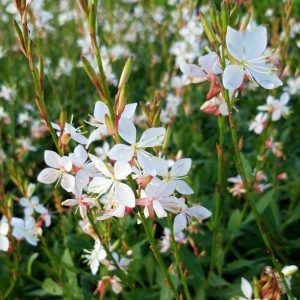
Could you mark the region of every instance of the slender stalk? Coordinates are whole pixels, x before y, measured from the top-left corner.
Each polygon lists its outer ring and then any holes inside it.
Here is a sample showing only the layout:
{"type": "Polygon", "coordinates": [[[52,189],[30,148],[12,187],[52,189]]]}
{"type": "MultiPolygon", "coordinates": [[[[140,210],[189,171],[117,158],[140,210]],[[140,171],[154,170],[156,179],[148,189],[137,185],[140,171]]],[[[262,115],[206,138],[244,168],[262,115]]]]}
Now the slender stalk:
{"type": "Polygon", "coordinates": [[[174,254],[175,260],[177,267],[178,271],[179,271],[183,286],[186,297],[187,300],[191,300],[192,299],[190,294],[187,282],[186,277],[184,273],[183,265],[181,261],[180,254],[178,247],[178,245],[175,240],[174,235],[173,225],[170,216],[168,216],[168,223],[171,233],[171,244],[174,254]]]}
{"type": "MultiPolygon", "coordinates": [[[[150,244],[150,249],[152,250],[153,254],[159,265],[171,289],[175,299],[179,300],[180,299],[178,295],[177,291],[173,283],[166,267],[164,263],[161,255],[156,245],[155,239],[146,219],[143,213],[141,212],[140,212],[139,216],[142,224],[145,230],[146,235],[148,240],[150,244]]],[[[129,175],[128,180],[129,184],[133,191],[137,200],[139,197],[135,187],[135,184],[131,175],[129,175]]]]}
{"type": "Polygon", "coordinates": [[[143,213],[140,213],[140,219],[143,226],[145,230],[147,238],[150,244],[150,247],[152,251],[154,256],[158,263],[166,279],[175,299],[178,300],[180,299],[178,295],[177,291],[172,281],[169,273],[158,250],[153,234],[143,213]]]}
{"type": "Polygon", "coordinates": [[[212,230],[213,234],[212,241],[212,248],[210,264],[209,276],[211,275],[216,265],[217,258],[216,257],[216,252],[219,242],[219,227],[221,215],[220,216],[221,200],[222,193],[223,177],[223,155],[224,133],[224,119],[223,115],[218,117],[218,122],[219,140],[217,146],[217,153],[218,161],[217,176],[216,195],[215,210],[213,214],[212,225],[212,230]]]}
{"type": "Polygon", "coordinates": [[[236,167],[242,179],[246,192],[245,197],[250,206],[255,220],[260,232],[262,238],[267,248],[267,251],[271,259],[273,264],[276,271],[279,275],[281,280],[288,295],[291,300],[295,300],[286,281],[284,276],[281,272],[281,266],[279,262],[276,258],[274,253],[272,247],[268,234],[261,217],[257,209],[255,204],[255,200],[253,192],[249,182],[251,182],[246,173],[244,165],[242,160],[238,143],[237,131],[236,130],[232,114],[232,103],[230,100],[229,95],[227,90],[223,90],[223,94],[228,107],[229,112],[228,119],[232,142],[233,144],[236,167]]]}

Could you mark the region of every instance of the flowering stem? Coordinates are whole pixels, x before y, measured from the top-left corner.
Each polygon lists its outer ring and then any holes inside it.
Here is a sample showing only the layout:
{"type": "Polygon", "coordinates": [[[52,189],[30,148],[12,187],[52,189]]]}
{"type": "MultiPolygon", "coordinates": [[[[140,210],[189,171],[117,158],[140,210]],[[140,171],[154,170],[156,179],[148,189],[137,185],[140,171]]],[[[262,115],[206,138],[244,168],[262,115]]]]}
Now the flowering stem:
{"type": "Polygon", "coordinates": [[[173,283],[166,267],[156,245],[155,238],[154,240],[153,234],[143,213],[140,213],[140,220],[144,227],[148,241],[149,241],[151,250],[152,250],[153,254],[159,265],[164,275],[173,294],[175,299],[179,300],[180,299],[178,295],[177,291],[173,283]]]}
{"type": "MultiPolygon", "coordinates": [[[[112,262],[114,266],[118,272],[118,274],[124,282],[126,282],[129,287],[132,288],[132,285],[124,274],[124,271],[121,269],[113,255],[111,253],[109,248],[105,243],[101,243],[103,247],[106,252],[108,257],[112,262]]],[[[94,221],[94,218],[90,212],[88,212],[88,219],[92,226],[92,227],[100,241],[102,241],[102,237],[98,230],[98,229],[94,221]]]]}
{"type": "MultiPolygon", "coordinates": [[[[140,220],[145,230],[146,235],[148,240],[150,244],[150,247],[152,251],[154,256],[158,263],[171,289],[175,299],[179,300],[180,299],[178,295],[177,291],[173,283],[166,267],[164,263],[161,255],[157,248],[154,236],[142,211],[139,214],[140,220]]],[[[138,200],[139,196],[135,187],[135,184],[133,180],[132,175],[128,175],[128,182],[133,191],[135,195],[135,198],[138,200]]]]}
{"type": "Polygon", "coordinates": [[[218,267],[217,261],[216,254],[219,242],[219,225],[221,216],[220,215],[221,201],[221,197],[223,181],[223,155],[224,133],[224,118],[220,115],[218,118],[219,140],[217,146],[217,153],[218,161],[217,176],[216,195],[215,210],[213,214],[212,227],[213,234],[212,241],[212,245],[210,265],[209,276],[211,275],[216,264],[218,267]]]}
{"type": "Polygon", "coordinates": [[[174,237],[173,223],[169,215],[168,218],[168,223],[171,233],[171,245],[174,252],[175,261],[180,274],[180,275],[184,289],[184,290],[186,297],[187,300],[192,300],[187,283],[186,277],[184,273],[183,265],[181,261],[179,249],[174,237]]]}
{"type": "Polygon", "coordinates": [[[238,143],[237,133],[232,115],[232,107],[229,95],[227,90],[223,90],[223,94],[228,107],[229,112],[228,119],[230,132],[233,145],[236,167],[242,179],[246,192],[245,197],[250,206],[255,220],[259,229],[262,238],[267,248],[267,251],[271,259],[273,264],[276,271],[279,275],[281,280],[288,295],[291,300],[295,300],[288,286],[284,276],[281,272],[281,266],[278,260],[277,260],[273,251],[269,236],[258,211],[255,204],[256,203],[252,189],[250,185],[250,178],[248,178],[245,169],[242,159],[238,143]]]}

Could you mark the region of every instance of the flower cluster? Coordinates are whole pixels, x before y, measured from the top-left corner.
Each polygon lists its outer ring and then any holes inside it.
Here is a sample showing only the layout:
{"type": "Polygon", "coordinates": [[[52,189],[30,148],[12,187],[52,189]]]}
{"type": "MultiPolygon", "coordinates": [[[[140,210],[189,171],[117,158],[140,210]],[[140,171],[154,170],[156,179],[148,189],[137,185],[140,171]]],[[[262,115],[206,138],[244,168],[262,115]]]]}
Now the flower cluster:
{"type": "Polygon", "coordinates": [[[92,142],[103,140],[109,133],[105,120],[109,113],[107,106],[99,100],[95,106],[94,115],[90,124],[96,128],[87,139],[82,134],[78,133],[73,126],[67,123],[61,126],[54,124],[60,141],[64,140],[61,144],[67,145],[71,139],[84,145],[77,145],[72,153],[62,156],[51,150],[46,150],[44,157],[48,167],[41,171],[38,177],[38,181],[47,184],[60,184],[62,188],[73,195],[70,199],[65,200],[62,204],[66,206],[75,206],[79,209],[82,219],[86,219],[89,210],[93,208],[97,215],[97,220],[104,220],[114,217],[121,218],[128,214],[135,215],[139,219],[142,212],[146,218],[166,218],[168,212],[176,215],[174,222],[174,232],[179,232],[185,229],[188,221],[194,217],[200,221],[209,217],[211,213],[204,207],[197,205],[189,208],[183,196],[193,194],[192,188],[186,183],[185,179],[191,167],[192,159],[180,159],[176,161],[167,161],[159,151],[165,139],[166,130],[162,127],[150,128],[146,129],[138,139],[138,131],[133,121],[136,104],[128,104],[119,118],[116,135],[122,139],[108,150],[106,148],[107,156],[100,157],[87,151],[92,142]],[[142,211],[137,207],[143,207],[142,211]]]}

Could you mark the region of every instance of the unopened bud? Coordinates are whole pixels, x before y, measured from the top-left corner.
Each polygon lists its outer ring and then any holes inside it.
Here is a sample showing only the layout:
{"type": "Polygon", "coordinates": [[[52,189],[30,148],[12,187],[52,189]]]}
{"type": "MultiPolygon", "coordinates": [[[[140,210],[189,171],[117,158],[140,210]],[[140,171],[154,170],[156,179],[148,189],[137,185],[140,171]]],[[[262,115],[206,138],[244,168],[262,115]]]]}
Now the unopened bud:
{"type": "Polygon", "coordinates": [[[132,61],[133,61],[132,57],[129,57],[126,62],[123,69],[120,79],[120,81],[118,86],[119,90],[120,88],[127,84],[132,68],[132,61]]]}
{"type": "Polygon", "coordinates": [[[108,134],[111,136],[115,134],[115,127],[110,117],[106,114],[104,118],[105,125],[107,130],[108,134]]]}

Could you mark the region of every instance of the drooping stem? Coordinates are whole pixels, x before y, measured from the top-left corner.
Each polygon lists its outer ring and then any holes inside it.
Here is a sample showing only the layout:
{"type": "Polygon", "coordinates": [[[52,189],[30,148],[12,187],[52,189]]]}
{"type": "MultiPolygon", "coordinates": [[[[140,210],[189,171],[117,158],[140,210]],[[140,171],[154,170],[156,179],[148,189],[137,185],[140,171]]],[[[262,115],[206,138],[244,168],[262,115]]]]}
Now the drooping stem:
{"type": "Polygon", "coordinates": [[[219,227],[221,215],[220,216],[221,202],[222,191],[223,181],[223,155],[224,133],[224,117],[219,115],[218,120],[218,124],[219,140],[217,146],[217,156],[218,160],[217,175],[217,181],[215,199],[215,209],[213,214],[212,225],[212,230],[213,234],[212,239],[212,245],[210,265],[209,276],[213,271],[216,264],[217,259],[216,254],[219,242],[219,227]]]}
{"type": "Polygon", "coordinates": [[[237,133],[234,122],[232,114],[232,102],[229,96],[228,91],[224,89],[222,92],[228,107],[229,112],[228,119],[229,126],[234,152],[236,167],[242,179],[244,187],[246,191],[245,196],[247,202],[248,202],[257,225],[264,243],[267,248],[267,250],[276,271],[278,273],[286,291],[289,297],[289,299],[294,300],[294,298],[286,281],[284,276],[281,272],[281,266],[279,262],[276,258],[272,248],[272,245],[268,234],[261,217],[257,209],[255,204],[255,200],[251,185],[250,186],[251,179],[247,177],[247,176],[240,152],[237,133]]]}
{"type": "Polygon", "coordinates": [[[178,271],[179,271],[183,286],[186,297],[187,300],[192,300],[187,283],[186,276],[184,273],[183,265],[180,257],[180,253],[178,248],[178,244],[176,242],[174,237],[174,233],[172,221],[171,220],[169,215],[168,218],[168,223],[171,233],[171,244],[174,254],[176,264],[178,271]]]}

